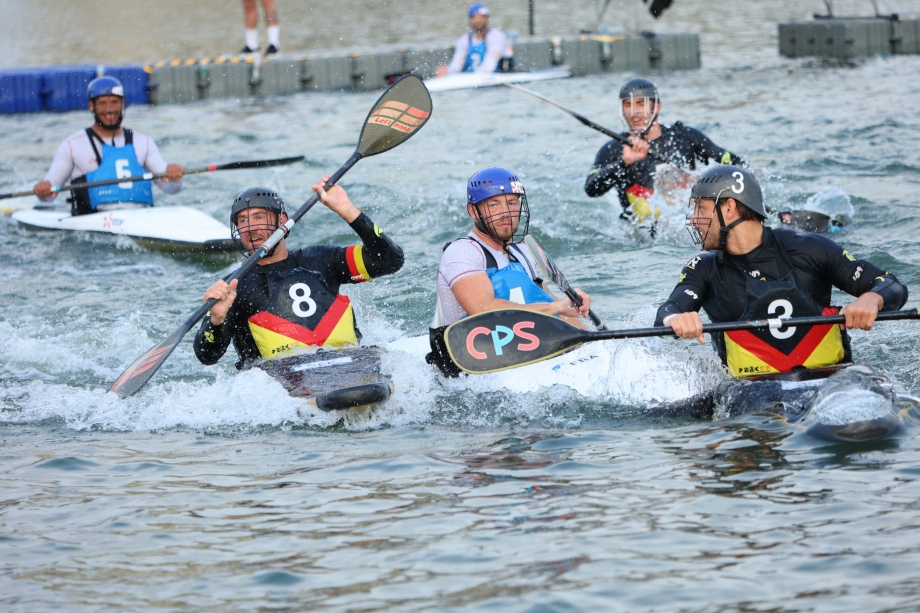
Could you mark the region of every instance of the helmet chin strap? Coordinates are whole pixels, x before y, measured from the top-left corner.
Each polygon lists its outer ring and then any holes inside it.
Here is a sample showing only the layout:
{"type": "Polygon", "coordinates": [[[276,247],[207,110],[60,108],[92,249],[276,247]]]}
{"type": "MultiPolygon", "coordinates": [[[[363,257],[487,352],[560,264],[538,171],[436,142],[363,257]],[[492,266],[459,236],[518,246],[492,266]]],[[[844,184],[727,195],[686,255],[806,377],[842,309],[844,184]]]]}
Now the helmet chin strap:
{"type": "Polygon", "coordinates": [[[718,254],[718,261],[721,265],[724,260],[724,256],[727,246],[727,240],[729,232],[731,229],[743,221],[742,217],[738,219],[726,226],[725,223],[718,200],[716,200],[715,205],[716,212],[720,223],[720,230],[718,254]]]}
{"type": "Polygon", "coordinates": [[[124,109],[123,106],[119,113],[118,119],[115,124],[111,125],[104,123],[99,115],[95,110],[93,111],[95,123],[101,127],[106,130],[113,131],[117,130],[120,127],[124,117],[124,109]]]}

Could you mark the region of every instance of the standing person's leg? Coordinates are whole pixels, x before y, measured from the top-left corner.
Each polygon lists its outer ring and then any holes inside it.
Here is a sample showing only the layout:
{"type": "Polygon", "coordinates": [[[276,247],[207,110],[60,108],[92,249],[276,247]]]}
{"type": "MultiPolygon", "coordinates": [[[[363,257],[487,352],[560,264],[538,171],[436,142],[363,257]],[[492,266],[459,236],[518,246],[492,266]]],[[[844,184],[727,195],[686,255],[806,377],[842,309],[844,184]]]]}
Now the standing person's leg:
{"type": "Polygon", "coordinates": [[[259,49],[258,34],[258,15],[257,11],[256,0],[242,0],[244,12],[245,34],[246,45],[242,51],[243,53],[254,52],[259,49]]]}
{"type": "Polygon", "coordinates": [[[267,32],[269,45],[266,51],[266,55],[278,52],[280,48],[280,29],[277,11],[274,0],[261,0],[264,11],[267,28],[267,32]]]}

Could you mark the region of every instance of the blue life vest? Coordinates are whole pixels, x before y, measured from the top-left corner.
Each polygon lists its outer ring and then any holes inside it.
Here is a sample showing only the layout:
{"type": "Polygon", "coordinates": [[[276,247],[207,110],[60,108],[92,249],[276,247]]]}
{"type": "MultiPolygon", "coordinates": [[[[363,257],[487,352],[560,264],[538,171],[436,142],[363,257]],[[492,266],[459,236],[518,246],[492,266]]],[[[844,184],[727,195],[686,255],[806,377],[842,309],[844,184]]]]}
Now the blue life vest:
{"type": "Polygon", "coordinates": [[[513,244],[509,248],[508,253],[511,260],[508,266],[498,269],[496,259],[485,246],[476,241],[483,250],[486,260],[486,272],[492,284],[495,297],[519,304],[529,304],[554,301],[552,296],[534,281],[535,273],[530,274],[521,262],[527,262],[518,246],[513,244]],[[515,257],[511,250],[516,248],[519,252],[520,258],[515,257]]]}
{"type": "MultiPolygon", "coordinates": [[[[125,147],[116,147],[105,143],[91,128],[87,128],[87,133],[98,163],[97,169],[72,180],[72,184],[143,175],[146,171],[138,162],[133,143],[133,132],[125,128],[125,147]],[[103,146],[101,156],[94,139],[98,139],[103,146]]],[[[153,206],[154,202],[150,180],[126,182],[75,190],[72,200],[73,215],[95,212],[100,205],[127,202],[153,206]]]]}
{"type": "Polygon", "coordinates": [[[486,45],[485,38],[481,41],[474,44],[472,32],[468,36],[468,53],[464,70],[464,72],[475,72],[483,62],[485,58],[487,50],[486,45]]]}

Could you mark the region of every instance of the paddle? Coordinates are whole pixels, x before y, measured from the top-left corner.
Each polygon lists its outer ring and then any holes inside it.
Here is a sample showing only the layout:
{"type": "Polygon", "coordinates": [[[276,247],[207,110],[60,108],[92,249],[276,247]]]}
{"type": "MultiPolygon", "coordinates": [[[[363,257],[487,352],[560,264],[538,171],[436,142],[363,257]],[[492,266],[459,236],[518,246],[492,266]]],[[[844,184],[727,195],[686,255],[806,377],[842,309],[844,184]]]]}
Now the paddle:
{"type": "MultiPolygon", "coordinates": [[[[582,299],[570,285],[558,267],[535,236],[529,234],[524,237],[525,243],[533,255],[542,275],[547,278],[561,289],[569,298],[576,307],[582,306],[582,299]]],[[[603,330],[607,329],[598,316],[590,309],[588,313],[591,320],[598,329],[603,330]]]]}
{"type": "MultiPolygon", "coordinates": [[[[583,116],[540,94],[520,85],[509,83],[504,83],[505,86],[515,89],[528,94],[546,102],[556,107],[574,117],[583,124],[627,145],[632,146],[630,140],[622,135],[600,125],[595,123],[583,116]]],[[[649,151],[647,155],[652,158],[662,163],[673,165],[682,170],[675,162],[663,158],[649,151]]]]}
{"type": "MultiPolygon", "coordinates": [[[[371,110],[363,124],[358,146],[348,161],[332,175],[326,185],[327,189],[334,184],[355,164],[363,158],[383,153],[403,143],[427,122],[432,110],[431,97],[420,78],[410,75],[398,81],[386,90],[371,110]]],[[[217,301],[212,299],[207,301],[199,308],[169,337],[152,348],[130,365],[127,369],[108,390],[124,398],[133,394],[145,384],[168,357],[188,331],[199,322],[217,301]]],[[[280,227],[231,275],[224,279],[228,282],[244,276],[286,236],[301,217],[314,206],[320,197],[315,193],[280,227]]]]}
{"type": "MultiPolygon", "coordinates": [[[[184,170],[185,175],[223,170],[259,168],[290,164],[303,160],[305,156],[296,156],[284,158],[265,160],[241,161],[218,165],[212,165],[184,170]]],[[[167,178],[167,173],[148,173],[141,175],[74,184],[63,186],[52,186],[51,191],[56,193],[78,189],[128,182],[167,178]]],[[[20,197],[34,195],[33,190],[0,194],[0,199],[20,197]]]]}
{"type": "MultiPolygon", "coordinates": [[[[448,327],[445,333],[445,339],[450,357],[459,368],[471,374],[480,374],[513,368],[544,360],[569,351],[581,344],[592,341],[674,335],[669,326],[632,329],[587,331],[576,328],[554,317],[526,310],[497,310],[462,319],[448,327]]],[[[710,333],[737,330],[845,323],[845,315],[837,315],[731,322],[703,325],[703,332],[710,333]]],[[[878,313],[878,321],[910,319],[920,319],[920,308],[900,311],[878,313]]]]}

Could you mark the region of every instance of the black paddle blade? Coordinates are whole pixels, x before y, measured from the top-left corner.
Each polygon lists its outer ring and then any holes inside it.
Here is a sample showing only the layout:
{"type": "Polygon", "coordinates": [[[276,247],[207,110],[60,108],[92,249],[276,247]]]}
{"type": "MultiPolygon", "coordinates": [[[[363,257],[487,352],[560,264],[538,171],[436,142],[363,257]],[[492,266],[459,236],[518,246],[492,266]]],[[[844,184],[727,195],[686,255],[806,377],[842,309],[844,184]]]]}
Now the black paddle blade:
{"type": "Polygon", "coordinates": [[[524,237],[524,241],[534,256],[536,262],[544,277],[564,290],[568,284],[563,275],[545,249],[535,236],[529,234],[524,237]]]}
{"type": "Polygon", "coordinates": [[[409,138],[425,124],[430,117],[432,109],[432,103],[430,95],[422,80],[416,76],[410,75],[399,80],[384,93],[370,112],[362,130],[357,151],[363,157],[372,156],[394,148],[409,138]]]}
{"type": "Polygon", "coordinates": [[[217,166],[212,169],[214,170],[244,169],[269,167],[292,164],[303,160],[305,156],[299,156],[290,157],[266,160],[244,161],[235,162],[217,166]]]}
{"type": "Polygon", "coordinates": [[[186,326],[176,331],[169,337],[149,350],[128,367],[107,391],[115,393],[124,399],[136,393],[155,373],[170,355],[188,331],[186,326]]]}
{"type": "Polygon", "coordinates": [[[452,324],[445,332],[445,339],[449,354],[454,363],[465,372],[473,374],[482,374],[516,367],[544,360],[569,351],[586,340],[590,340],[590,335],[554,317],[526,310],[498,310],[477,315],[452,324]]]}

